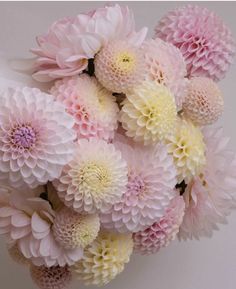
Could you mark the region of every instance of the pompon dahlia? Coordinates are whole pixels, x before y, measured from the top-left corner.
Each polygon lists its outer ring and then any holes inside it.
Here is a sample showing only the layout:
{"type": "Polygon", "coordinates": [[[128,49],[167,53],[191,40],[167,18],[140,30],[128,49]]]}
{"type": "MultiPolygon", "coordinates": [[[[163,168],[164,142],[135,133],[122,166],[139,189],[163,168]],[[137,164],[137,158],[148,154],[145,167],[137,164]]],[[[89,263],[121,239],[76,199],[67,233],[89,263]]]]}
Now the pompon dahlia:
{"type": "Polygon", "coordinates": [[[179,48],[185,59],[189,76],[205,76],[217,81],[223,78],[233,60],[235,53],[235,42],[231,32],[227,26],[223,23],[222,19],[214,13],[205,8],[193,5],[188,5],[176,9],[170,12],[159,21],[156,28],[156,36],[164,40],[173,44],[179,48]]]}
{"type": "Polygon", "coordinates": [[[180,239],[198,239],[204,236],[207,237],[212,237],[213,231],[218,229],[218,224],[227,223],[226,217],[236,205],[236,155],[228,149],[228,143],[229,139],[223,136],[222,129],[216,128],[206,128],[204,131],[204,139],[206,143],[206,166],[203,171],[189,183],[184,194],[184,197],[186,205],[186,212],[180,230],[179,235],[180,239]]]}
{"type": "Polygon", "coordinates": [[[182,196],[176,196],[172,201],[164,216],[160,220],[159,222],[156,222],[146,229],[133,234],[134,247],[134,251],[141,254],[145,255],[149,254],[153,254],[159,251],[163,247],[168,246],[171,241],[175,239],[176,236],[179,231],[179,228],[183,220],[185,205],[185,203],[182,196]]]}
{"type": "Polygon", "coordinates": [[[42,82],[73,75],[77,75],[83,71],[88,65],[88,59],[93,58],[96,53],[105,45],[109,42],[115,39],[125,40],[137,46],[141,45],[147,33],[147,29],[144,28],[138,32],[135,31],[135,23],[133,14],[128,7],[122,7],[117,4],[100,8],[85,14],[80,14],[75,17],[68,17],[53,23],[46,34],[41,36],[37,37],[38,48],[32,49],[32,52],[37,55],[34,67],[35,72],[33,76],[37,80],[42,82]]]}
{"type": "Polygon", "coordinates": [[[195,77],[189,80],[187,94],[183,106],[183,110],[185,115],[198,125],[208,125],[214,123],[220,117],[223,112],[224,101],[220,90],[216,84],[211,79],[203,77],[195,77]]]}
{"type": "Polygon", "coordinates": [[[117,129],[118,115],[119,109],[116,103],[116,98],[109,91],[102,87],[94,77],[90,77],[85,74],[81,74],[83,75],[66,78],[57,81],[50,91],[57,101],[62,102],[65,106],[68,113],[72,115],[75,121],[74,129],[75,129],[78,138],[83,138],[96,137],[108,140],[112,139],[114,135],[114,131],[117,129]]]}
{"type": "Polygon", "coordinates": [[[29,259],[25,258],[25,257],[19,249],[17,243],[13,244],[12,246],[12,244],[8,246],[8,251],[9,255],[12,259],[14,261],[20,265],[28,265],[30,264],[29,259]]]}
{"type": "Polygon", "coordinates": [[[120,116],[120,120],[124,129],[126,130],[126,135],[133,138],[136,141],[144,143],[146,145],[155,143],[166,138],[171,134],[175,126],[177,116],[177,112],[174,97],[165,86],[156,84],[155,82],[146,81],[141,85],[136,87],[126,94],[127,98],[124,101],[120,116]]]}
{"type": "Polygon", "coordinates": [[[187,75],[186,66],[184,59],[181,53],[178,48],[173,45],[162,40],[157,38],[156,40],[151,39],[144,42],[142,46],[143,51],[144,55],[144,59],[146,70],[146,79],[167,86],[174,95],[177,108],[181,109],[184,98],[185,97],[187,81],[185,77],[187,75]]]}
{"type": "Polygon", "coordinates": [[[125,41],[113,41],[104,46],[100,52],[95,56],[95,74],[97,78],[101,83],[105,87],[111,91],[118,93],[125,92],[130,89],[136,86],[144,80],[145,70],[144,59],[142,50],[130,44],[125,41]]]}
{"type": "Polygon", "coordinates": [[[178,119],[175,131],[166,141],[168,152],[173,156],[175,165],[177,170],[177,179],[179,184],[184,180],[188,182],[190,179],[199,173],[205,164],[205,145],[203,140],[203,136],[201,130],[190,121],[183,119],[178,119]]]}
{"type": "Polygon", "coordinates": [[[35,88],[23,87],[25,88],[10,88],[0,95],[0,180],[18,188],[27,185],[34,188],[38,185],[43,184],[58,177],[61,173],[62,167],[72,159],[74,151],[74,144],[75,134],[72,129],[74,122],[71,116],[65,112],[65,108],[60,103],[53,101],[52,96],[46,94],[35,88]]]}
{"type": "Polygon", "coordinates": [[[17,192],[11,192],[7,189],[1,189],[0,200],[0,234],[7,236],[7,242],[10,243],[14,242],[17,244],[18,248],[25,258],[29,259],[32,263],[38,266],[45,265],[49,267],[57,265],[63,266],[67,264],[71,265],[77,261],[82,257],[83,251],[80,247],[73,250],[68,250],[61,248],[54,238],[51,228],[54,218],[54,212],[48,202],[38,197],[32,197],[31,192],[28,197],[28,192],[21,193],[17,192]]]}
{"type": "Polygon", "coordinates": [[[126,187],[126,191],[123,195],[120,201],[115,203],[110,210],[100,215],[102,226],[107,229],[115,230],[122,233],[129,232],[136,232],[144,229],[151,225],[162,217],[170,203],[171,199],[175,196],[174,188],[176,184],[176,171],[173,162],[172,157],[168,155],[166,147],[160,144],[153,148],[144,147],[141,148],[133,146],[133,147],[121,143],[117,143],[116,146],[122,153],[123,158],[127,161],[129,170],[128,175],[128,183],[126,187]]]}
{"type": "Polygon", "coordinates": [[[53,232],[56,240],[61,246],[69,249],[73,249],[77,247],[85,247],[94,241],[98,234],[100,227],[100,221],[98,215],[95,214],[91,215],[81,215],[66,207],[62,208],[56,215],[54,222],[53,228],[53,232]]]}
{"type": "Polygon", "coordinates": [[[32,279],[35,283],[40,289],[67,289],[72,279],[72,275],[70,270],[68,266],[61,267],[57,266],[50,267],[50,268],[43,266],[35,266],[33,264],[30,268],[30,272],[32,279]]]}
{"type": "Polygon", "coordinates": [[[64,167],[62,174],[59,179],[54,181],[54,185],[58,192],[59,196],[66,206],[73,208],[76,211],[80,213],[93,213],[105,210],[111,207],[116,202],[120,200],[125,190],[127,182],[127,164],[122,158],[121,153],[115,149],[114,145],[106,143],[105,141],[92,138],[88,140],[84,139],[78,141],[78,147],[73,161],[64,167]]]}
{"type": "Polygon", "coordinates": [[[131,234],[120,234],[108,232],[101,232],[96,240],[90,245],[85,249],[83,259],[75,264],[72,268],[72,270],[78,278],[79,280],[83,281],[87,285],[96,285],[100,286],[104,285],[108,283],[124,270],[125,263],[128,263],[133,250],[133,242],[131,234]]]}

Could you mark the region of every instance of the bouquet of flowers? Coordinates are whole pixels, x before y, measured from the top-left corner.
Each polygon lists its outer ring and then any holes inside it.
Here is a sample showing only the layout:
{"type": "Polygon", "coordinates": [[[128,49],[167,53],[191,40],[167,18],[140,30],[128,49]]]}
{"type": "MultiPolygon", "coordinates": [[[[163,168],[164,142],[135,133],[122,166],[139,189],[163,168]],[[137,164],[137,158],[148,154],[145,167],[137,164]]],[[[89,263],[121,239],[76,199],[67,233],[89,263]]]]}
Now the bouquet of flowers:
{"type": "Polygon", "coordinates": [[[0,234],[5,236],[9,253],[16,262],[28,266],[33,280],[42,289],[62,289],[68,287],[73,275],[86,284],[105,285],[122,272],[133,251],[140,254],[154,254],[177,237],[182,240],[211,236],[235,206],[236,174],[236,155],[227,149],[228,138],[222,135],[222,129],[211,126],[222,115],[224,100],[217,82],[223,78],[233,60],[235,52],[235,42],[229,29],[218,16],[204,8],[190,5],[176,9],[165,16],[158,22],[152,39],[146,38],[147,28],[136,31],[133,14],[128,7],[112,5],[72,17],[68,17],[55,22],[44,35],[37,37],[38,47],[31,50],[36,56],[31,62],[32,77],[39,82],[48,82],[49,89],[42,91],[39,87],[13,86],[2,90],[0,96],[0,234]]]}

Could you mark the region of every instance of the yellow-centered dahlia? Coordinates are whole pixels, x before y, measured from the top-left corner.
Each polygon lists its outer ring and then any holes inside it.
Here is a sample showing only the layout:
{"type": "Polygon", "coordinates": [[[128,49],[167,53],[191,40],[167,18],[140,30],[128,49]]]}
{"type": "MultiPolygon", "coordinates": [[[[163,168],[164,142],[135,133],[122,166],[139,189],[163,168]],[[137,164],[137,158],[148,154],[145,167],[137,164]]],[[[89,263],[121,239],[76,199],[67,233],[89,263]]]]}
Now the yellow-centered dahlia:
{"type": "Polygon", "coordinates": [[[66,206],[71,208],[80,213],[93,213],[107,210],[115,203],[120,200],[126,189],[128,174],[128,170],[126,162],[122,158],[121,153],[117,150],[113,144],[109,144],[102,140],[93,138],[88,140],[84,139],[79,140],[77,150],[73,161],[64,167],[62,174],[59,179],[54,181],[53,183],[57,190],[59,196],[66,206]]]}
{"type": "Polygon", "coordinates": [[[124,100],[121,112],[120,119],[123,127],[126,131],[126,135],[133,138],[136,141],[143,142],[145,145],[154,143],[167,138],[172,132],[174,130],[177,116],[177,112],[174,98],[170,91],[165,86],[154,83],[156,82],[146,81],[141,85],[136,87],[127,93],[127,98],[124,100]]]}
{"type": "Polygon", "coordinates": [[[145,70],[143,54],[142,50],[130,44],[125,41],[113,41],[106,45],[95,57],[95,74],[98,79],[103,86],[109,90],[117,93],[124,92],[140,83],[144,78],[145,70]]]}
{"type": "Polygon", "coordinates": [[[205,164],[205,145],[203,139],[202,131],[191,122],[183,119],[179,119],[175,130],[173,134],[167,139],[167,143],[168,151],[173,157],[175,165],[176,165],[178,182],[184,181],[189,181],[193,176],[197,175],[205,164]]]}
{"type": "Polygon", "coordinates": [[[62,246],[66,248],[71,249],[78,247],[85,247],[94,241],[98,234],[100,227],[100,223],[98,215],[94,214],[86,215],[81,215],[70,209],[65,207],[59,211],[56,215],[54,222],[53,229],[54,236],[58,243],[62,246]]]}
{"type": "Polygon", "coordinates": [[[84,250],[84,255],[83,259],[72,267],[72,271],[75,273],[79,280],[83,280],[86,285],[96,285],[101,286],[107,284],[119,274],[123,271],[125,264],[128,263],[133,250],[133,242],[131,234],[122,234],[107,232],[101,232],[96,240],[84,250]]]}

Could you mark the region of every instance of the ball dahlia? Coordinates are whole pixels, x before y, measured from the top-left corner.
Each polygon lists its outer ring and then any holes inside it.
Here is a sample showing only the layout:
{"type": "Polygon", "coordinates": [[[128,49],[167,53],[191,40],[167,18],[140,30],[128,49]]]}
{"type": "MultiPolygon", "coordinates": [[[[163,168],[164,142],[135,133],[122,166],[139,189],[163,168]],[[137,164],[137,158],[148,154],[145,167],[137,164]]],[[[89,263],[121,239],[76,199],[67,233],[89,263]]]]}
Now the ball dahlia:
{"type": "Polygon", "coordinates": [[[214,13],[205,8],[194,5],[186,5],[188,6],[178,8],[170,12],[160,20],[156,28],[156,36],[164,40],[173,44],[179,48],[185,59],[189,76],[202,76],[210,78],[217,81],[223,78],[233,60],[235,53],[235,43],[231,32],[221,19],[214,13]]]}
{"type": "Polygon", "coordinates": [[[129,232],[136,232],[144,229],[151,225],[162,217],[170,203],[171,199],[175,196],[174,188],[176,184],[176,171],[173,162],[172,157],[168,155],[167,148],[163,145],[158,145],[153,148],[129,146],[118,142],[116,145],[122,153],[122,155],[127,162],[129,170],[128,173],[128,182],[125,193],[123,195],[120,201],[115,203],[112,208],[100,216],[101,218],[102,226],[107,229],[115,230],[122,233],[129,232]]]}
{"type": "Polygon", "coordinates": [[[88,140],[84,139],[78,141],[78,145],[74,160],[64,167],[62,174],[59,179],[54,181],[54,185],[58,192],[59,196],[66,206],[73,208],[76,211],[80,213],[93,213],[105,210],[120,199],[124,192],[127,182],[127,166],[125,161],[123,160],[120,152],[116,150],[113,144],[109,144],[102,140],[92,138],[88,140]]]}
{"type": "Polygon", "coordinates": [[[85,74],[81,74],[83,75],[66,78],[57,81],[51,90],[52,95],[54,96],[56,100],[64,104],[68,113],[72,115],[75,122],[74,127],[78,138],[83,138],[96,137],[108,140],[113,139],[114,132],[117,128],[118,115],[119,109],[114,96],[109,91],[102,87],[94,77],[90,77],[85,74]]]}
{"type": "Polygon", "coordinates": [[[183,119],[178,119],[175,131],[166,141],[168,152],[173,156],[175,165],[177,170],[177,179],[180,184],[184,179],[187,183],[191,178],[199,173],[205,164],[205,145],[203,140],[203,136],[201,130],[190,121],[183,119]]]}
{"type": "Polygon", "coordinates": [[[22,192],[9,191],[9,189],[1,188],[0,199],[0,234],[7,236],[7,242],[10,243],[14,242],[17,244],[18,248],[25,258],[30,260],[34,264],[38,266],[44,265],[49,267],[58,265],[65,266],[66,264],[71,265],[82,257],[83,251],[80,247],[73,250],[68,250],[61,247],[59,245],[55,240],[51,229],[55,214],[50,205],[47,201],[37,197],[32,197],[32,194],[27,192],[21,193],[22,192]]]}
{"type": "Polygon", "coordinates": [[[67,289],[72,279],[72,275],[70,270],[69,270],[68,266],[61,267],[57,266],[51,267],[50,268],[43,266],[35,266],[31,265],[30,270],[31,276],[36,285],[41,289],[67,289]]]}
{"type": "Polygon", "coordinates": [[[62,171],[62,167],[72,159],[74,151],[74,143],[75,135],[72,129],[74,122],[71,116],[66,113],[64,107],[59,103],[54,101],[50,95],[44,93],[37,89],[25,87],[23,88],[10,88],[0,95],[0,180],[18,188],[27,185],[34,188],[38,185],[43,184],[58,177],[62,171]]]}
{"type": "Polygon", "coordinates": [[[186,66],[184,59],[179,49],[170,43],[165,42],[159,38],[147,40],[143,43],[142,47],[144,55],[144,59],[146,71],[146,80],[154,81],[158,84],[162,84],[168,87],[173,94],[175,98],[176,105],[178,109],[182,109],[182,105],[185,95],[186,91],[186,87],[187,81],[185,77],[187,75],[186,66]]]}
{"type": "Polygon", "coordinates": [[[34,66],[34,79],[44,82],[63,77],[77,75],[83,71],[88,66],[88,59],[93,58],[96,53],[105,45],[109,42],[115,39],[122,39],[135,45],[140,46],[146,36],[147,31],[146,27],[136,33],[135,28],[135,23],[133,14],[128,7],[122,7],[116,4],[94,10],[86,14],[80,14],[75,17],[68,17],[53,23],[46,34],[37,37],[38,48],[32,49],[32,51],[37,57],[34,66]]]}
{"type": "Polygon", "coordinates": [[[161,218],[159,222],[156,222],[146,229],[133,234],[134,246],[134,251],[143,255],[148,254],[152,254],[157,252],[163,247],[168,246],[171,241],[175,239],[176,236],[179,231],[179,228],[183,220],[185,205],[185,203],[182,196],[177,196],[173,198],[170,205],[166,211],[165,215],[161,218]]]}
{"type": "Polygon", "coordinates": [[[195,77],[189,80],[188,89],[183,106],[183,110],[186,116],[192,120],[192,121],[198,125],[208,125],[214,123],[220,117],[223,112],[223,107],[224,103],[223,98],[221,92],[216,84],[211,79],[204,77],[195,77]]]}
{"type": "Polygon", "coordinates": [[[139,49],[131,45],[125,41],[113,41],[104,46],[100,52],[95,56],[95,74],[97,78],[101,83],[105,87],[111,91],[118,93],[125,92],[131,88],[133,88],[144,80],[145,68],[142,50],[139,49]]]}
{"type": "Polygon", "coordinates": [[[124,101],[120,116],[120,120],[124,129],[126,130],[126,135],[133,138],[136,141],[144,143],[146,145],[156,143],[157,141],[165,139],[170,134],[171,134],[175,126],[177,116],[177,112],[174,97],[165,86],[156,84],[155,82],[146,81],[141,85],[136,87],[126,94],[127,97],[124,101]]]}
{"type": "Polygon", "coordinates": [[[79,247],[85,248],[88,245],[94,241],[97,236],[100,229],[100,221],[98,215],[81,215],[77,213],[66,207],[62,208],[56,215],[53,226],[53,230],[54,236],[56,240],[61,246],[69,249],[73,249],[79,247]]]}
{"type": "Polygon", "coordinates": [[[119,234],[107,232],[101,232],[96,240],[90,245],[85,249],[83,259],[75,264],[72,268],[72,270],[78,278],[78,279],[83,281],[87,285],[96,285],[100,286],[104,285],[108,283],[124,270],[125,263],[128,263],[133,250],[133,243],[131,234],[119,234]]]}
{"type": "Polygon", "coordinates": [[[198,239],[203,236],[208,237],[212,237],[213,231],[218,229],[218,224],[226,223],[226,218],[229,214],[236,204],[236,197],[235,193],[236,189],[236,155],[228,149],[228,143],[229,139],[223,136],[222,129],[216,128],[208,128],[204,130],[204,139],[206,143],[206,166],[199,175],[195,177],[188,185],[184,194],[184,197],[186,205],[186,212],[180,230],[179,235],[180,239],[198,239]]]}

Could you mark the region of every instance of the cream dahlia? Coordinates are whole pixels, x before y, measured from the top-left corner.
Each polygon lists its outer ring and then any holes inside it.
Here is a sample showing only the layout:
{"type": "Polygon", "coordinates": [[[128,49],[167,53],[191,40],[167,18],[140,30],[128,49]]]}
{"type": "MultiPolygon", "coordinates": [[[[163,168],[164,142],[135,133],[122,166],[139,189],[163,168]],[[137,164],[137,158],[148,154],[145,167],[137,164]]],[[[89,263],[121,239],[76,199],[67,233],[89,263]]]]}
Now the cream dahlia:
{"type": "Polygon", "coordinates": [[[39,89],[25,87],[23,88],[11,88],[0,95],[0,180],[18,188],[25,185],[32,187],[42,184],[59,177],[63,166],[71,160],[73,156],[75,135],[72,129],[74,122],[71,116],[66,113],[64,107],[59,103],[55,102],[51,96],[40,91],[39,89]]]}
{"type": "Polygon", "coordinates": [[[189,76],[203,76],[208,77],[216,81],[223,78],[233,60],[235,53],[235,43],[231,31],[217,15],[206,8],[194,5],[188,5],[176,9],[170,12],[160,20],[156,28],[156,36],[164,40],[173,44],[179,48],[185,59],[189,76]]]}
{"type": "Polygon", "coordinates": [[[218,224],[226,223],[226,217],[236,205],[236,197],[235,193],[236,189],[236,155],[228,149],[228,143],[229,139],[223,136],[221,128],[208,128],[204,130],[204,139],[206,143],[206,166],[199,175],[194,178],[188,185],[184,194],[184,197],[186,205],[186,212],[180,230],[179,235],[180,239],[198,239],[203,236],[208,237],[212,237],[213,231],[218,229],[218,224]]]}
{"type": "Polygon", "coordinates": [[[174,188],[176,184],[176,172],[172,158],[168,153],[164,145],[158,145],[153,148],[129,146],[118,142],[116,145],[121,152],[128,165],[128,182],[125,193],[123,195],[120,201],[115,203],[109,210],[100,216],[103,228],[115,230],[122,233],[129,232],[136,232],[146,228],[162,218],[171,200],[175,195],[174,188]]]}
{"type": "Polygon", "coordinates": [[[201,130],[197,127],[190,121],[182,119],[178,119],[175,131],[166,141],[168,152],[173,156],[175,165],[177,170],[177,175],[178,183],[180,183],[184,180],[188,182],[191,178],[199,173],[205,164],[205,146],[201,130]]]}
{"type": "Polygon", "coordinates": [[[178,109],[181,109],[185,97],[187,81],[185,77],[187,75],[186,66],[184,59],[179,49],[170,43],[165,42],[162,40],[157,38],[148,40],[143,43],[142,47],[144,55],[146,72],[146,80],[154,81],[158,84],[162,84],[168,87],[173,94],[175,98],[176,105],[178,109]]]}
{"type": "Polygon", "coordinates": [[[113,41],[104,46],[100,52],[95,56],[95,74],[97,78],[101,83],[105,87],[111,91],[118,93],[125,92],[130,89],[136,86],[144,80],[145,71],[144,58],[142,50],[130,44],[125,41],[113,41]]]}
{"type": "Polygon", "coordinates": [[[124,101],[120,116],[120,120],[124,129],[126,130],[126,135],[133,138],[135,141],[142,142],[146,145],[155,143],[159,141],[167,138],[167,136],[171,134],[175,126],[177,115],[175,101],[173,96],[165,86],[156,84],[155,82],[147,81],[141,85],[134,88],[126,94],[127,97],[124,101]]]}
{"type": "Polygon", "coordinates": [[[35,283],[40,289],[67,289],[72,279],[72,275],[70,270],[69,270],[68,266],[61,267],[57,266],[51,267],[50,268],[43,266],[33,266],[33,264],[30,268],[30,271],[32,279],[35,283]]]}
{"type": "Polygon", "coordinates": [[[72,270],[78,278],[78,279],[83,281],[87,285],[96,285],[100,286],[104,285],[108,283],[124,270],[125,264],[129,262],[130,257],[132,253],[133,247],[132,234],[120,234],[104,232],[101,232],[96,240],[90,245],[85,249],[83,259],[75,264],[72,268],[72,270]]]}
{"type": "Polygon", "coordinates": [[[189,80],[187,94],[183,106],[183,110],[185,115],[198,125],[208,125],[213,123],[218,120],[222,113],[223,113],[223,109],[224,103],[221,91],[216,84],[211,79],[204,77],[195,77],[189,80]]]}
{"type": "Polygon", "coordinates": [[[65,105],[67,112],[73,116],[75,123],[74,127],[78,138],[83,138],[96,137],[108,140],[112,139],[114,135],[114,132],[117,128],[118,115],[119,109],[114,96],[109,91],[102,87],[94,77],[90,77],[85,74],[81,74],[83,75],[66,78],[57,81],[50,91],[57,101],[61,102],[65,105]]]}
{"type": "Polygon", "coordinates": [[[109,144],[102,140],[93,138],[88,140],[84,139],[78,141],[78,145],[74,160],[64,167],[62,174],[59,179],[54,181],[54,185],[58,192],[59,196],[66,206],[73,208],[75,211],[79,212],[92,213],[105,210],[110,207],[116,202],[120,200],[125,190],[127,182],[127,167],[126,162],[122,159],[121,154],[118,150],[116,150],[113,144],[109,144]]]}
{"type": "Polygon", "coordinates": [[[62,249],[55,240],[51,229],[54,219],[55,214],[48,201],[42,199],[37,197],[32,197],[32,194],[27,192],[10,192],[9,189],[1,188],[0,201],[0,234],[5,235],[8,243],[16,242],[18,248],[25,258],[30,259],[31,262],[37,266],[44,265],[49,267],[58,265],[65,266],[66,264],[71,265],[82,257],[83,251],[80,247],[73,250],[62,249]]]}
{"type": "Polygon", "coordinates": [[[133,234],[134,248],[134,252],[142,254],[153,254],[159,251],[163,247],[168,246],[171,241],[175,239],[176,236],[179,231],[179,228],[183,220],[184,215],[185,203],[182,196],[177,196],[173,198],[170,205],[166,211],[164,216],[160,220],[159,222],[156,222],[146,229],[133,234]]]}
{"type": "Polygon", "coordinates": [[[69,249],[73,249],[77,247],[85,247],[94,241],[97,236],[100,229],[100,223],[98,215],[94,214],[95,215],[81,215],[77,213],[66,207],[62,208],[56,215],[54,222],[53,228],[53,232],[56,240],[61,246],[69,249]]]}
{"type": "Polygon", "coordinates": [[[37,37],[38,48],[31,50],[37,56],[34,67],[35,72],[33,76],[39,81],[47,81],[68,76],[77,75],[83,71],[88,65],[88,59],[93,58],[96,53],[105,45],[109,42],[116,39],[124,40],[138,46],[142,44],[148,30],[144,28],[138,32],[135,31],[135,25],[133,13],[126,7],[122,7],[115,3],[115,5],[97,9],[86,14],[80,14],[75,17],[65,18],[53,23],[46,34],[41,36],[37,37]]]}

